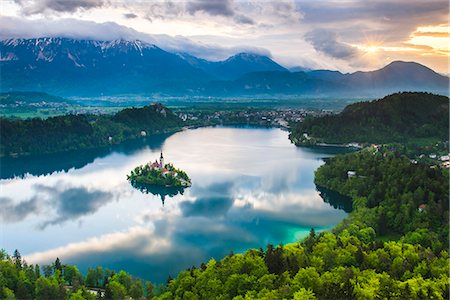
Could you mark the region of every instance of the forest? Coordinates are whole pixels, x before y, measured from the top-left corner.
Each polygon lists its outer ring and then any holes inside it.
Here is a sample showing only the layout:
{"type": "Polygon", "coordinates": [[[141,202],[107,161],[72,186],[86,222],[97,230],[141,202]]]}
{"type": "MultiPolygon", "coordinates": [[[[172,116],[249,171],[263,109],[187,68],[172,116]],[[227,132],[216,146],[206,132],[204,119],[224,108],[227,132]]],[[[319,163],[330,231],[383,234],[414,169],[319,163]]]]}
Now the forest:
{"type": "Polygon", "coordinates": [[[76,266],[64,264],[58,258],[50,265],[41,266],[37,265],[29,265],[21,256],[17,249],[12,256],[9,255],[3,251],[0,251],[0,299],[46,299],[50,300],[59,299],[79,300],[112,299],[124,299],[128,297],[135,299],[151,299],[154,295],[156,286],[149,282],[143,282],[142,280],[135,278],[123,271],[117,272],[107,269],[101,267],[89,268],[85,276],[80,272],[76,266]]]}
{"type": "Polygon", "coordinates": [[[410,92],[403,92],[390,95],[378,100],[367,102],[361,102],[349,105],[339,114],[325,116],[317,118],[307,118],[302,122],[291,125],[290,140],[297,145],[304,145],[320,143],[348,143],[352,142],[367,143],[415,143],[421,139],[426,139],[436,141],[448,140],[449,122],[449,98],[428,93],[410,92]]]}
{"type": "Polygon", "coordinates": [[[14,156],[62,152],[101,147],[120,143],[126,140],[141,138],[151,134],[171,132],[181,129],[181,120],[167,108],[160,104],[156,104],[138,108],[126,108],[113,115],[88,115],[84,114],[59,116],[43,119],[37,118],[22,120],[15,120],[0,118],[0,138],[1,142],[0,149],[0,156],[14,156]]]}
{"type": "Polygon", "coordinates": [[[391,151],[381,152],[374,147],[355,153],[335,156],[317,170],[315,174],[315,183],[319,186],[336,191],[343,195],[351,197],[354,211],[347,222],[354,223],[362,222],[366,226],[374,228],[379,236],[405,235],[406,240],[415,242],[437,251],[448,247],[449,224],[448,220],[449,210],[449,173],[447,168],[431,167],[427,164],[415,163],[403,156],[391,151]]]}

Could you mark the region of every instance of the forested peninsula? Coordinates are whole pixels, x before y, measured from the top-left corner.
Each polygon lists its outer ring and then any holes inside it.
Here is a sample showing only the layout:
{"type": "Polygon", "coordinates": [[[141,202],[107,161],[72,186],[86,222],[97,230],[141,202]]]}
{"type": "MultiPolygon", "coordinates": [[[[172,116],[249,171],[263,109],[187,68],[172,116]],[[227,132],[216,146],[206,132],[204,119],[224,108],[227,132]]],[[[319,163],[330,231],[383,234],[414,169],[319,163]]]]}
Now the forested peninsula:
{"type": "Polygon", "coordinates": [[[85,114],[58,116],[45,119],[36,118],[23,120],[15,120],[0,118],[0,156],[19,156],[24,155],[52,153],[102,147],[153,134],[172,132],[182,129],[182,121],[171,110],[160,104],[153,104],[140,108],[126,108],[113,115],[91,115],[85,114]]]}
{"type": "Polygon", "coordinates": [[[359,143],[400,143],[419,144],[424,142],[432,142],[440,140],[448,140],[449,126],[449,97],[427,93],[411,92],[404,92],[390,95],[378,100],[357,103],[349,105],[339,114],[325,116],[318,118],[308,118],[296,124],[292,124],[290,136],[291,141],[297,145],[314,145],[318,143],[341,144],[354,142],[359,143]]]}

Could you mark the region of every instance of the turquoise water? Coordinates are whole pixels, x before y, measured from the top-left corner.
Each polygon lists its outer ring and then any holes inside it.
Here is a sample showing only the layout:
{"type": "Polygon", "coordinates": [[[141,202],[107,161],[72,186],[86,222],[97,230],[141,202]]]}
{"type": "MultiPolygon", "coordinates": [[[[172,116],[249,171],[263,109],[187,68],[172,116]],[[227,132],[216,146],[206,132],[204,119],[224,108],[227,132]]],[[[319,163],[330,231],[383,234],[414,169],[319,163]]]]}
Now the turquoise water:
{"type": "Polygon", "coordinates": [[[29,263],[47,264],[59,257],[63,263],[77,264],[84,271],[89,266],[100,265],[115,269],[123,269],[137,276],[162,283],[170,273],[173,277],[179,271],[213,258],[218,259],[232,251],[240,252],[252,247],[263,248],[269,243],[275,244],[292,242],[307,235],[312,226],[318,231],[332,228],[347,215],[340,205],[333,205],[323,201],[313,182],[314,172],[323,162],[323,158],[334,155],[333,151],[297,148],[288,141],[287,132],[277,129],[245,128],[201,128],[163,136],[151,137],[112,148],[66,154],[16,159],[2,159],[1,182],[1,247],[11,253],[17,248],[29,263]],[[161,150],[164,154],[165,160],[186,171],[192,180],[192,187],[172,197],[166,195],[163,207],[160,195],[146,194],[134,189],[126,180],[126,175],[136,166],[158,158],[161,150]]]}

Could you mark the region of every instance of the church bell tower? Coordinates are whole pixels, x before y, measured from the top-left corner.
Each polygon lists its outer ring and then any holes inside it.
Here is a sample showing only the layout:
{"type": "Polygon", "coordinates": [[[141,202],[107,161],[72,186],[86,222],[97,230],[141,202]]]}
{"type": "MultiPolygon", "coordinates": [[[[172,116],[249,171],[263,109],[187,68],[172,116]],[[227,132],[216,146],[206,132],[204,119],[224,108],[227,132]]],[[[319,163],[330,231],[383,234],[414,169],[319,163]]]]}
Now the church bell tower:
{"type": "Polygon", "coordinates": [[[160,169],[164,168],[164,159],[162,151],[161,150],[160,161],[160,169]]]}

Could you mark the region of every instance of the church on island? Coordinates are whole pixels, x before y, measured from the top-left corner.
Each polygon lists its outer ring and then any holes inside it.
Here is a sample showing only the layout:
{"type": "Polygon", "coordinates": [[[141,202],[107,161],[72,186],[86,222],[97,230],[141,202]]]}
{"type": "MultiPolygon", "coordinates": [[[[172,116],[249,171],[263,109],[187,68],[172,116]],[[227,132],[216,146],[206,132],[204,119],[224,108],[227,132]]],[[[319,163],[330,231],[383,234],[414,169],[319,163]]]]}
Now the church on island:
{"type": "Polygon", "coordinates": [[[170,163],[165,163],[163,154],[161,151],[160,159],[153,162],[148,162],[147,164],[138,166],[133,169],[127,177],[133,186],[142,190],[143,189],[149,191],[148,186],[157,186],[167,188],[183,189],[191,186],[191,180],[187,174],[182,170],[176,168],[170,163]]]}
{"type": "Polygon", "coordinates": [[[162,151],[160,155],[160,159],[159,163],[156,159],[153,163],[149,162],[148,165],[150,167],[153,169],[160,169],[160,170],[164,169],[164,159],[162,151]]]}
{"type": "Polygon", "coordinates": [[[164,161],[163,153],[161,151],[159,163],[158,160],[156,160],[152,163],[153,162],[149,162],[147,165],[152,169],[159,169],[164,176],[171,174],[175,177],[178,175],[177,172],[171,171],[167,169],[165,164],[164,161]]]}

